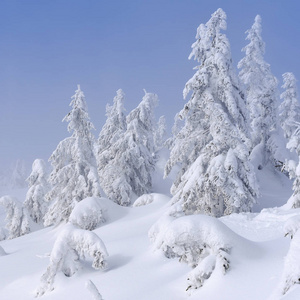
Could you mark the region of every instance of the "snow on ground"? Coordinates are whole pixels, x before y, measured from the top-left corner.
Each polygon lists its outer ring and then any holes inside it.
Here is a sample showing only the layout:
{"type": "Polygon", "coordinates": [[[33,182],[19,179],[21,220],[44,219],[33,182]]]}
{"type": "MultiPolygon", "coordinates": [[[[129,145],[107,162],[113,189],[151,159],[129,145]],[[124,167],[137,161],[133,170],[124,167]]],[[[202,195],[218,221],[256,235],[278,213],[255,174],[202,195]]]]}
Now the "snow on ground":
{"type": "MultiPolygon", "coordinates": [[[[85,287],[90,280],[94,283],[104,300],[130,300],[134,299],[153,300],[178,300],[187,299],[194,300],[198,299],[213,300],[267,300],[278,286],[282,276],[284,264],[284,258],[288,252],[291,239],[284,236],[284,224],[289,218],[300,214],[300,209],[288,210],[281,207],[287,200],[291,194],[291,184],[285,177],[265,172],[267,178],[261,175],[259,179],[263,186],[260,204],[255,207],[256,213],[234,214],[220,219],[228,228],[245,239],[245,244],[250,243],[252,251],[244,251],[242,247],[238,249],[233,248],[230,254],[230,267],[225,275],[221,272],[213,272],[210,278],[204,282],[203,287],[193,291],[186,292],[188,274],[193,270],[186,263],[179,263],[177,258],[167,259],[161,250],[155,250],[148,237],[149,228],[166,212],[169,206],[168,202],[170,198],[161,194],[151,194],[151,201],[139,201],[148,204],[135,207],[121,207],[105,198],[101,198],[104,217],[106,221],[93,231],[103,240],[109,254],[107,261],[109,266],[105,271],[92,269],[92,258],[81,262],[81,269],[71,277],[67,277],[62,273],[58,274],[54,283],[55,289],[41,297],[41,299],[67,300],[93,299],[93,294],[85,287]],[[259,207],[268,207],[259,214],[259,207]]],[[[49,262],[49,257],[56,238],[62,230],[63,224],[55,228],[51,227],[36,231],[16,239],[0,241],[0,245],[7,254],[0,256],[0,300],[29,299],[34,299],[34,291],[39,286],[41,275],[45,272],[49,262]]],[[[297,284],[281,300],[300,300],[300,288],[297,284]]],[[[26,190],[9,193],[18,197],[20,201],[25,198],[26,190]]],[[[156,185],[160,185],[160,191],[167,189],[168,184],[156,180],[156,185]]],[[[2,191],[0,196],[4,195],[8,191],[2,191]]]]}

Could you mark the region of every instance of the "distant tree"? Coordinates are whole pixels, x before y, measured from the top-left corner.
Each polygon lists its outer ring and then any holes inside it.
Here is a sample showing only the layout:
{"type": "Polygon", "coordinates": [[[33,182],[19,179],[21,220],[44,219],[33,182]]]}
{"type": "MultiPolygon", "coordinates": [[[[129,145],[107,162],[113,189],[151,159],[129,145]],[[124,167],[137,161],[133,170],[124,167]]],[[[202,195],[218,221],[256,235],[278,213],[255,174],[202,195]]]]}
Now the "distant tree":
{"type": "Polygon", "coordinates": [[[156,127],[154,134],[154,138],[155,148],[158,150],[162,148],[166,140],[166,121],[165,116],[161,116],[158,121],[156,127]]]}
{"type": "Polygon", "coordinates": [[[0,198],[0,205],[1,205],[5,208],[6,212],[6,229],[7,229],[9,233],[8,235],[8,239],[12,239],[26,234],[30,232],[30,228],[28,216],[26,211],[23,207],[21,203],[14,197],[7,195],[0,198]]]}
{"type": "Polygon", "coordinates": [[[280,123],[284,131],[285,136],[289,141],[297,128],[300,122],[300,107],[297,90],[296,79],[293,73],[287,72],[282,75],[283,79],[283,83],[282,88],[286,90],[279,96],[283,101],[279,107],[280,115],[280,123]]]}
{"type": "Polygon", "coordinates": [[[50,182],[52,188],[46,197],[49,201],[54,200],[45,216],[45,226],[59,223],[63,221],[67,221],[75,204],[85,198],[95,196],[100,196],[100,190],[99,177],[97,172],[95,155],[94,154],[94,138],[91,132],[94,128],[89,119],[85,97],[79,85],[70,104],[72,109],[63,120],[69,122],[67,131],[72,132],[72,136],[65,139],[59,143],[56,149],[52,154],[49,160],[53,166],[53,170],[50,175],[50,182]]]}
{"type": "Polygon", "coordinates": [[[114,144],[126,130],[126,119],[124,105],[123,105],[125,94],[120,88],[113,100],[113,105],[111,106],[108,104],[106,107],[106,118],[107,116],[106,122],[103,127],[99,135],[97,149],[98,153],[98,157],[100,157],[99,170],[103,169],[103,165],[101,162],[102,156],[104,151],[110,148],[112,144],[114,144]]]}
{"type": "Polygon", "coordinates": [[[12,169],[11,182],[12,187],[15,188],[22,188],[26,187],[26,176],[27,178],[26,170],[26,166],[24,160],[18,159],[15,163],[12,169]]]}
{"type": "Polygon", "coordinates": [[[102,187],[107,196],[118,204],[125,205],[129,205],[133,194],[139,196],[150,191],[152,186],[152,181],[151,174],[154,169],[154,155],[155,151],[154,138],[154,108],[158,101],[157,95],[145,92],[143,99],[136,109],[130,112],[126,119],[127,124],[127,128],[124,134],[113,144],[109,150],[109,157],[111,158],[100,173],[102,187]]]}
{"type": "Polygon", "coordinates": [[[44,160],[40,159],[36,159],[33,163],[32,167],[32,171],[30,175],[27,179],[29,189],[26,195],[26,198],[24,204],[32,219],[36,224],[42,222],[48,206],[45,197],[46,193],[48,192],[50,188],[48,182],[48,174],[44,160]]]}
{"type": "Polygon", "coordinates": [[[261,36],[262,29],[261,22],[261,17],[257,14],[253,26],[248,30],[246,39],[250,42],[242,50],[246,56],[237,64],[240,69],[239,77],[245,85],[246,91],[246,102],[250,117],[252,132],[252,145],[251,150],[256,148],[253,153],[259,154],[260,163],[258,167],[261,168],[270,162],[274,166],[278,164],[277,150],[280,145],[280,138],[278,138],[278,130],[279,126],[278,117],[278,101],[277,80],[271,72],[270,65],[264,61],[265,44],[261,36]]]}
{"type": "Polygon", "coordinates": [[[248,162],[249,150],[247,146],[248,138],[247,116],[243,96],[237,79],[233,70],[229,43],[225,35],[220,31],[226,29],[226,15],[222,9],[218,9],[207,23],[199,26],[196,37],[197,41],[193,44],[190,58],[194,57],[200,64],[194,76],[188,81],[184,90],[185,98],[191,90],[193,94],[178,116],[185,121],[183,128],[176,135],[171,151],[170,159],[167,163],[165,172],[167,176],[175,164],[181,167],[178,177],[172,187],[173,202],[180,203],[185,214],[202,213],[217,217],[236,212],[250,211],[255,199],[257,191],[256,180],[252,165],[248,162]]]}

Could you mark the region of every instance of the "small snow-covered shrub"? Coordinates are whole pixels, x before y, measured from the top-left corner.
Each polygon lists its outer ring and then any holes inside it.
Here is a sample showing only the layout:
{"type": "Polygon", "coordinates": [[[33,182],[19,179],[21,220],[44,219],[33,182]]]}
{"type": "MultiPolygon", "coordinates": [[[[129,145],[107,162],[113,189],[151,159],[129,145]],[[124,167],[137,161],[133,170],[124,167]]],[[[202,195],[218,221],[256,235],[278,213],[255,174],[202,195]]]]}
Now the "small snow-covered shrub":
{"type": "Polygon", "coordinates": [[[50,257],[50,263],[46,271],[41,278],[41,283],[36,292],[36,297],[42,296],[46,292],[54,289],[53,285],[57,273],[61,271],[68,277],[72,276],[79,268],[79,258],[83,259],[87,256],[93,258],[93,262],[92,267],[95,269],[102,269],[106,268],[106,263],[105,259],[109,255],[103,242],[95,233],[77,228],[70,223],[65,226],[63,230],[57,238],[54,244],[50,257]]]}
{"type": "Polygon", "coordinates": [[[100,203],[101,202],[101,198],[93,197],[88,197],[77,203],[72,211],[72,212],[69,218],[69,222],[80,227],[81,228],[87,230],[94,230],[100,223],[105,221],[100,203]]]}
{"type": "Polygon", "coordinates": [[[18,201],[16,198],[8,195],[7,195],[0,198],[0,204],[5,208],[6,212],[6,227],[9,233],[8,234],[8,239],[12,239],[21,236],[30,232],[30,229],[28,216],[26,211],[18,201]]]}
{"type": "Polygon", "coordinates": [[[133,207],[135,207],[147,205],[153,202],[154,199],[153,194],[145,194],[141,196],[134,202],[133,207]]]}
{"type": "Polygon", "coordinates": [[[198,215],[186,216],[175,219],[166,214],[162,219],[151,228],[149,232],[149,237],[154,244],[155,248],[160,249],[164,252],[166,257],[170,258],[179,257],[179,260],[184,262],[195,269],[189,274],[187,290],[192,288],[196,289],[202,286],[204,281],[208,279],[216,268],[220,269],[224,274],[229,268],[229,254],[233,246],[234,238],[234,233],[225,225],[217,219],[203,215],[198,215]]]}
{"type": "Polygon", "coordinates": [[[281,296],[286,294],[291,287],[296,284],[300,284],[300,263],[299,259],[300,247],[300,216],[296,216],[289,219],[286,223],[284,227],[286,235],[290,235],[292,239],[289,250],[285,258],[283,274],[281,280],[279,287],[279,293],[281,296]]]}

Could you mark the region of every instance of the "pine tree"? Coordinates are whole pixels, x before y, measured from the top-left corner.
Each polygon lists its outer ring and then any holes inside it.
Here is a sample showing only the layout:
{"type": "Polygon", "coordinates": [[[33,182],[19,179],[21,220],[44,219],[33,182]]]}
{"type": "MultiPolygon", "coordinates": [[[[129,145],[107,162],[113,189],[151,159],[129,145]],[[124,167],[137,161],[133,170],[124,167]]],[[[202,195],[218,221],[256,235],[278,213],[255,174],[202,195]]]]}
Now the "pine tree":
{"type": "Polygon", "coordinates": [[[126,119],[127,124],[127,128],[124,134],[110,147],[108,156],[111,158],[100,173],[102,187],[108,197],[117,203],[123,205],[130,205],[133,194],[138,196],[150,192],[152,185],[152,181],[151,174],[154,169],[154,155],[155,151],[154,140],[154,108],[158,101],[157,95],[145,92],[145,95],[137,108],[130,112],[126,119]]]}
{"type": "Polygon", "coordinates": [[[279,107],[280,115],[280,123],[284,131],[285,136],[289,141],[292,136],[300,122],[300,106],[298,98],[297,88],[296,83],[297,81],[293,73],[287,72],[282,75],[284,84],[283,83],[282,88],[286,90],[279,96],[283,101],[279,107]]]}
{"type": "Polygon", "coordinates": [[[94,139],[91,130],[95,128],[89,119],[85,97],[78,84],[78,88],[75,93],[70,104],[72,109],[62,121],[69,122],[67,131],[72,132],[72,136],[65,139],[59,143],[56,149],[52,154],[49,160],[53,166],[53,170],[50,175],[50,182],[53,187],[46,197],[53,202],[45,216],[45,225],[57,224],[68,219],[71,212],[76,203],[87,197],[96,196],[100,196],[100,188],[99,179],[96,166],[96,161],[94,153],[94,139]]]}
{"type": "MultiPolygon", "coordinates": [[[[108,104],[106,107],[106,118],[107,116],[106,122],[103,127],[99,135],[98,142],[98,158],[106,150],[110,148],[112,144],[114,144],[126,130],[126,121],[125,110],[123,105],[125,94],[120,88],[116,93],[117,93],[113,100],[113,105],[111,106],[108,104]]],[[[100,163],[99,170],[102,166],[100,163]]]]}
{"type": "Polygon", "coordinates": [[[47,203],[45,199],[46,194],[50,188],[48,182],[48,175],[45,162],[41,159],[36,159],[33,163],[32,167],[32,171],[30,175],[27,179],[28,185],[29,185],[29,189],[26,195],[26,199],[24,205],[29,213],[29,214],[34,222],[38,223],[42,222],[47,209],[47,203]]]}
{"type": "MultiPolygon", "coordinates": [[[[275,167],[279,158],[277,157],[279,144],[278,131],[279,126],[277,109],[278,107],[277,84],[277,80],[271,72],[270,65],[264,61],[265,44],[261,36],[262,29],[261,22],[261,18],[258,14],[253,25],[247,32],[246,39],[250,42],[242,50],[246,55],[237,65],[241,70],[239,74],[241,81],[245,84],[247,109],[249,109],[252,132],[252,145],[251,149],[255,148],[260,149],[260,161],[259,169],[266,165],[270,162],[275,167]]],[[[252,152],[257,154],[257,151],[252,152]]]]}
{"type": "Polygon", "coordinates": [[[199,26],[196,37],[197,41],[192,46],[192,51],[189,58],[193,57],[200,63],[195,74],[187,83],[184,90],[185,98],[191,90],[193,94],[178,116],[186,122],[174,140],[170,158],[166,166],[166,176],[175,164],[180,164],[181,169],[178,178],[172,187],[173,201],[181,203],[183,211],[187,214],[194,213],[205,213],[212,216],[219,216],[235,212],[250,211],[257,192],[256,181],[252,166],[248,160],[249,150],[247,146],[248,136],[247,118],[243,96],[233,70],[229,43],[225,35],[220,31],[226,29],[226,15],[222,9],[218,9],[207,23],[199,26]]]}

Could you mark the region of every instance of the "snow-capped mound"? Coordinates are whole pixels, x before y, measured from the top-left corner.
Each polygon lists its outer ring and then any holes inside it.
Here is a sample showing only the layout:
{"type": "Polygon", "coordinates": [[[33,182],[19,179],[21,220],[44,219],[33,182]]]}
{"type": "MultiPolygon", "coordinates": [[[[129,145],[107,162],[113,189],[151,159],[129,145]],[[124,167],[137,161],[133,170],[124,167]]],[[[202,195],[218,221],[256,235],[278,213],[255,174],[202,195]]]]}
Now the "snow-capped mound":
{"type": "Polygon", "coordinates": [[[93,197],[88,197],[77,203],[72,212],[69,218],[69,222],[83,229],[88,230],[94,230],[101,223],[105,221],[101,205],[101,202],[103,198],[93,197]]]}
{"type": "Polygon", "coordinates": [[[153,193],[149,194],[145,194],[136,199],[136,200],[133,205],[133,207],[136,207],[148,205],[154,202],[160,202],[162,201],[168,203],[166,202],[170,201],[170,197],[167,196],[162,194],[156,193],[153,193]]]}
{"type": "Polygon", "coordinates": [[[235,233],[220,221],[218,219],[203,215],[199,215],[185,216],[175,219],[166,214],[149,230],[149,237],[156,249],[161,249],[164,253],[166,257],[170,258],[179,257],[179,260],[185,262],[195,269],[189,275],[189,284],[187,289],[194,288],[196,289],[202,286],[205,280],[209,278],[215,269],[222,271],[223,275],[229,269],[230,263],[230,254],[233,248],[237,248],[242,252],[246,252],[246,246],[248,249],[256,247],[246,240],[235,233]]]}
{"type": "Polygon", "coordinates": [[[135,207],[147,205],[153,202],[154,199],[153,194],[145,194],[143,195],[138,198],[137,199],[133,204],[133,207],[135,207]]]}

